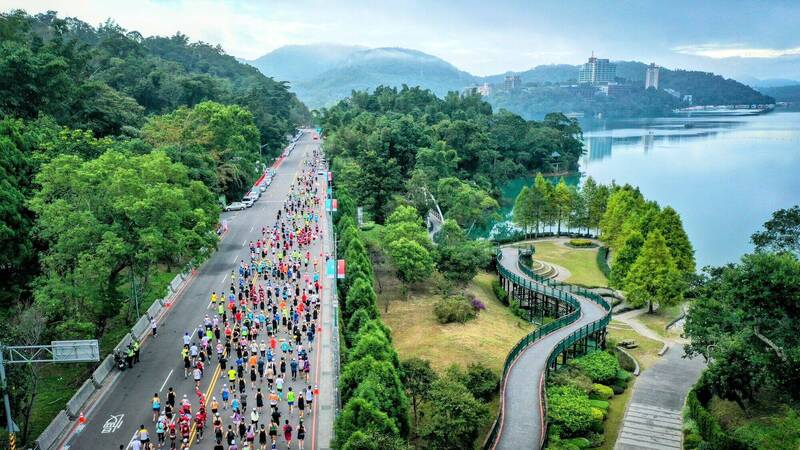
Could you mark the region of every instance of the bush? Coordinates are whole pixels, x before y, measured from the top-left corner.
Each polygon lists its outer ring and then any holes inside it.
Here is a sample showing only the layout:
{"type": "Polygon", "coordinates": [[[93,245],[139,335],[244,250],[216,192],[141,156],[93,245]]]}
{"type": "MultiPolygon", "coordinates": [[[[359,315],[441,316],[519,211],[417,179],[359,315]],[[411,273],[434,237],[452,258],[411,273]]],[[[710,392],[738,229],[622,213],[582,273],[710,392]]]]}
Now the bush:
{"type": "Polygon", "coordinates": [[[471,296],[470,301],[471,306],[478,312],[486,309],[486,305],[480,300],[473,296],[471,296]]]}
{"type": "Polygon", "coordinates": [[[590,398],[595,399],[603,400],[607,400],[611,398],[614,394],[613,389],[605,385],[596,383],[592,385],[592,389],[590,393],[590,398]]]}
{"type": "Polygon", "coordinates": [[[569,245],[573,247],[582,248],[587,248],[596,246],[596,245],[593,241],[586,239],[570,239],[568,242],[569,245]]]}
{"type": "Polygon", "coordinates": [[[610,406],[609,402],[604,400],[590,399],[590,403],[593,408],[596,408],[601,410],[605,412],[607,412],[610,406]]]}
{"type": "Polygon", "coordinates": [[[620,369],[619,371],[618,369],[616,376],[616,380],[622,382],[626,382],[630,380],[632,376],[631,373],[627,372],[626,370],[620,369]]]}
{"type": "Polygon", "coordinates": [[[592,417],[595,424],[604,420],[606,416],[606,411],[603,410],[599,408],[593,407],[591,407],[592,417]]]}
{"type": "Polygon", "coordinates": [[[618,395],[623,394],[627,387],[627,383],[623,383],[621,384],[617,382],[614,382],[616,383],[610,385],[611,388],[614,394],[614,395],[618,395]]]}
{"type": "Polygon", "coordinates": [[[465,323],[470,320],[474,319],[477,315],[477,311],[472,306],[463,296],[452,296],[443,298],[437,301],[434,307],[434,312],[439,323],[443,324],[452,323],[465,323]]]}
{"type": "Polygon", "coordinates": [[[498,391],[500,379],[496,373],[487,367],[479,363],[471,363],[468,367],[463,379],[463,383],[476,399],[483,400],[489,402],[498,391]]]}
{"type": "Polygon", "coordinates": [[[491,284],[492,290],[498,300],[505,305],[509,305],[509,296],[498,280],[493,280],[491,284]]]}
{"type": "Polygon", "coordinates": [[[561,442],[566,445],[571,445],[576,447],[580,449],[589,448],[591,445],[591,443],[588,439],[581,437],[577,438],[567,439],[561,442]]]}
{"type": "Polygon", "coordinates": [[[684,437],[684,449],[689,450],[698,448],[702,441],[702,439],[700,435],[696,433],[690,433],[684,437]]]}
{"type": "Polygon", "coordinates": [[[573,386],[588,394],[592,391],[592,381],[586,375],[576,368],[567,366],[560,369],[551,375],[548,379],[548,383],[555,385],[568,385],[573,386]]]}
{"type": "Polygon", "coordinates": [[[610,278],[611,274],[611,270],[608,264],[608,247],[604,246],[599,248],[596,256],[596,260],[597,264],[601,271],[606,277],[606,278],[610,278]]]}
{"type": "Polygon", "coordinates": [[[593,382],[605,384],[610,384],[615,381],[617,373],[620,369],[619,363],[616,357],[603,351],[598,350],[590,353],[582,357],[573,360],[568,363],[572,366],[581,369],[593,382]]]}
{"type": "Polygon", "coordinates": [[[560,428],[565,436],[575,436],[589,431],[592,427],[594,418],[591,405],[589,401],[588,396],[577,388],[572,386],[552,386],[547,389],[548,407],[547,414],[551,424],[560,428]]]}

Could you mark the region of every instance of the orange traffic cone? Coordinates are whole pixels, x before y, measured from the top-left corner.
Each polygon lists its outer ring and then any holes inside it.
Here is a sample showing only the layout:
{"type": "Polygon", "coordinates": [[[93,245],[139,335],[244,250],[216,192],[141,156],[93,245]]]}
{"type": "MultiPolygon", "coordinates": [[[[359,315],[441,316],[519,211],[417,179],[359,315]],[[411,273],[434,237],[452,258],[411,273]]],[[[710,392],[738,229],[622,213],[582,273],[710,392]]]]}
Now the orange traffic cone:
{"type": "Polygon", "coordinates": [[[86,419],[83,413],[81,412],[78,419],[79,423],[80,424],[84,424],[86,423],[86,419]]]}
{"type": "Polygon", "coordinates": [[[319,394],[319,389],[317,385],[315,385],[313,391],[315,396],[318,396],[319,394]]]}

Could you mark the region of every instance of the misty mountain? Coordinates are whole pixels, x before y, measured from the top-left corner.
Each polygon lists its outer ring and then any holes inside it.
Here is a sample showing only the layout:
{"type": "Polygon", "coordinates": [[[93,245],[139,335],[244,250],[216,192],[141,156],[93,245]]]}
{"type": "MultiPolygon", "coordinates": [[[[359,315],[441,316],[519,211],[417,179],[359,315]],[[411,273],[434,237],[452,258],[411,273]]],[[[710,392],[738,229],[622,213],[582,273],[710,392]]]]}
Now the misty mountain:
{"type": "MultiPolygon", "coordinates": [[[[291,88],[308,107],[317,108],[330,105],[350,95],[352,90],[370,90],[380,85],[392,86],[417,85],[429,89],[441,97],[449,91],[460,91],[466,87],[482,83],[495,85],[494,94],[487,99],[496,107],[503,106],[524,115],[521,109],[529,110],[532,106],[526,104],[534,100],[541,107],[554,107],[564,102],[554,97],[564,93],[549,90],[528,98],[511,99],[501,102],[494,101],[506,76],[510,74],[518,75],[526,89],[536,89],[537,85],[556,83],[576,83],[579,66],[564,64],[538,66],[526,71],[505,73],[482,77],[472,75],[437,57],[415,50],[400,48],[379,48],[369,49],[353,46],[320,44],[281,47],[249,63],[274,79],[291,82],[291,88]]],[[[771,100],[749,86],[708,72],[662,69],[660,75],[661,89],[669,88],[680,93],[693,95],[695,104],[767,103],[771,100]]],[[[626,80],[643,89],[647,64],[635,61],[614,61],[618,80],[626,80]]],[[[661,102],[664,109],[669,110],[673,107],[672,102],[661,102]]],[[[505,95],[526,95],[520,91],[505,95]]]]}
{"type": "Polygon", "coordinates": [[[331,44],[317,44],[315,45],[290,45],[279,48],[256,59],[245,62],[255,67],[265,75],[273,78],[278,81],[287,81],[294,83],[312,79],[344,60],[353,53],[364,50],[366,47],[331,44]]]}

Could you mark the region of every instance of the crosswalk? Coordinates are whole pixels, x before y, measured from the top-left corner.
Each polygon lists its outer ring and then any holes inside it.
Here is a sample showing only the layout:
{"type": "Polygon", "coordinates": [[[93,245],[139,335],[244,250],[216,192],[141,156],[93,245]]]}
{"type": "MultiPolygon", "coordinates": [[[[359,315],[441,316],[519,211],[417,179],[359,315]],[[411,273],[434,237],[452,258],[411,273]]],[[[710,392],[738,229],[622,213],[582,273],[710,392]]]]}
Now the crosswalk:
{"type": "Polygon", "coordinates": [[[680,450],[682,446],[682,419],[680,411],[662,408],[641,403],[631,403],[628,407],[620,433],[615,446],[615,450],[640,450],[644,449],[663,450],[680,450]]]}

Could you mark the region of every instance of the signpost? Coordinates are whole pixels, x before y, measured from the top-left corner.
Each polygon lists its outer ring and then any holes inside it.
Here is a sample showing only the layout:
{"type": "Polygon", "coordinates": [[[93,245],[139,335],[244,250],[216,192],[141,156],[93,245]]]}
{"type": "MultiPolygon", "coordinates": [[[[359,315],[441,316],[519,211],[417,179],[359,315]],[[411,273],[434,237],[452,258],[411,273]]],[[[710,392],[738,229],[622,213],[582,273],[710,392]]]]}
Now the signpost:
{"type": "Polygon", "coordinates": [[[11,364],[25,364],[49,362],[61,363],[66,362],[99,362],[99,345],[97,340],[73,340],[71,341],[52,341],[50,345],[14,346],[7,346],[0,343],[0,386],[3,391],[3,400],[9,435],[9,440],[13,449],[15,445],[15,434],[20,430],[12,419],[10,402],[8,393],[4,363],[11,364]],[[8,352],[8,360],[4,362],[4,352],[8,352]]]}

